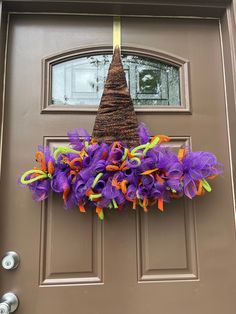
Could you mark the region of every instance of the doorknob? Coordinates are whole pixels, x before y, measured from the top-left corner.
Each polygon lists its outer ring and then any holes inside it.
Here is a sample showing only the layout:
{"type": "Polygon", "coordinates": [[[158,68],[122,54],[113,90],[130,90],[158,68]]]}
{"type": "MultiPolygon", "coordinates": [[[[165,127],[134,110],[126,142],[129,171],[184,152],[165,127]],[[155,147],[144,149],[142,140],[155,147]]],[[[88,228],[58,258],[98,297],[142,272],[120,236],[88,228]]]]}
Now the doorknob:
{"type": "Polygon", "coordinates": [[[4,294],[1,299],[0,302],[0,314],[6,314],[13,313],[18,308],[18,304],[19,304],[18,298],[14,293],[10,292],[7,292],[9,293],[4,294]]]}
{"type": "MultiPolygon", "coordinates": [[[[6,252],[2,259],[2,267],[7,270],[12,270],[17,268],[19,264],[20,260],[19,256],[16,252],[12,251],[8,251],[10,252],[6,252]]],[[[0,313],[1,314],[1,311],[0,313]]]]}

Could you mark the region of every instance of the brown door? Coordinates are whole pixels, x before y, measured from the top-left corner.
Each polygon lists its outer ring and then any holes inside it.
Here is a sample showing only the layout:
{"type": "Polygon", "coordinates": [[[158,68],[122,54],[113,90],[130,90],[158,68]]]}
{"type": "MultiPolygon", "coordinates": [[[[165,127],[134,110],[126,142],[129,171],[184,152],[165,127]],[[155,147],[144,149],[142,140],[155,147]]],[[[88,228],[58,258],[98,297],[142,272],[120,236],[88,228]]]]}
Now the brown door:
{"type": "Polygon", "coordinates": [[[77,209],[65,211],[61,199],[53,196],[41,205],[32,201],[30,193],[17,185],[17,178],[33,164],[37,144],[49,144],[52,148],[66,141],[66,130],[82,126],[91,132],[95,117],[95,111],[72,111],[66,106],[59,112],[47,106],[47,93],[43,100],[43,108],[41,112],[42,88],[47,89],[46,73],[42,71],[42,60],[50,60],[50,56],[86,48],[94,45],[102,51],[104,45],[112,46],[112,17],[45,15],[14,15],[10,16],[7,50],[5,105],[1,199],[1,255],[12,249],[19,253],[21,260],[19,268],[13,271],[0,270],[1,294],[11,290],[18,295],[20,301],[19,314],[65,314],[69,313],[98,314],[152,314],[156,313],[173,314],[234,314],[236,306],[235,266],[236,258],[235,233],[225,99],[219,26],[217,20],[140,18],[122,18],[122,44],[127,51],[138,51],[148,55],[150,51],[161,59],[182,66],[180,88],[182,106],[163,112],[147,109],[138,113],[138,118],[150,126],[153,134],[160,133],[173,137],[173,145],[177,146],[187,142],[192,143],[193,150],[208,150],[214,152],[225,165],[225,173],[213,183],[213,192],[191,202],[180,200],[166,206],[164,214],[154,209],[147,214],[137,211],[128,210],[121,213],[115,212],[107,214],[102,224],[90,210],[81,215],[77,209]]]}

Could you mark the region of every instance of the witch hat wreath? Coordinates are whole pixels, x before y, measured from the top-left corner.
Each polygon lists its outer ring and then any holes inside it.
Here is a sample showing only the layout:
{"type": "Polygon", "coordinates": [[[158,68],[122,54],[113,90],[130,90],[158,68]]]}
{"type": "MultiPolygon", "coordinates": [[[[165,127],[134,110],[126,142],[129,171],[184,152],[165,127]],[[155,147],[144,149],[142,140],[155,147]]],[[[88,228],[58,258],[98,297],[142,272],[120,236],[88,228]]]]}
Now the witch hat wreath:
{"type": "Polygon", "coordinates": [[[92,203],[99,218],[104,220],[104,212],[115,209],[122,211],[130,208],[126,203],[131,203],[131,208],[136,209],[139,205],[146,213],[151,205],[156,205],[157,209],[163,211],[163,203],[186,196],[191,199],[196,196],[212,191],[208,181],[223,172],[223,165],[218,162],[216,156],[209,152],[192,152],[189,147],[180,148],[177,154],[162,143],[167,142],[171,139],[163,135],[151,136],[147,127],[143,124],[138,125],[137,119],[127,85],[118,47],[114,52],[94,126],[92,138],[85,129],[76,129],[68,133],[70,147],[59,146],[54,152],[50,152],[49,147],[39,146],[35,156],[39,166],[25,172],[20,179],[21,185],[29,188],[35,201],[42,201],[48,198],[50,191],[55,193],[62,194],[65,209],[77,206],[81,212],[86,212],[92,203]]]}
{"type": "Polygon", "coordinates": [[[100,104],[94,126],[92,137],[99,143],[104,142],[111,144],[115,141],[122,141],[129,147],[133,147],[139,145],[138,131],[138,121],[134,109],[132,100],[128,89],[121,59],[119,47],[117,46],[114,51],[113,58],[109,70],[100,104]]]}

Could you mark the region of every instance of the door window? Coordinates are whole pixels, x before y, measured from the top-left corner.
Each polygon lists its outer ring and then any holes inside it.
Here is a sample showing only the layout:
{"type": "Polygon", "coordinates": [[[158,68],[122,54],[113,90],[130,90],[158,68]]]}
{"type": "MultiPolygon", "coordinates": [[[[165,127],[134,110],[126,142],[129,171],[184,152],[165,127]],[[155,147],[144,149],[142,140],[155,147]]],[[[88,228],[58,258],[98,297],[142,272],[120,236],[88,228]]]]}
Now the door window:
{"type": "MultiPolygon", "coordinates": [[[[108,69],[112,56],[111,54],[103,54],[99,55],[91,55],[65,61],[51,65],[51,80],[50,105],[53,106],[94,106],[98,106],[101,98],[108,69]]],[[[167,107],[165,106],[177,107],[181,106],[180,93],[180,74],[179,67],[153,58],[144,57],[138,55],[124,54],[122,57],[127,82],[135,107],[167,107]]]]}

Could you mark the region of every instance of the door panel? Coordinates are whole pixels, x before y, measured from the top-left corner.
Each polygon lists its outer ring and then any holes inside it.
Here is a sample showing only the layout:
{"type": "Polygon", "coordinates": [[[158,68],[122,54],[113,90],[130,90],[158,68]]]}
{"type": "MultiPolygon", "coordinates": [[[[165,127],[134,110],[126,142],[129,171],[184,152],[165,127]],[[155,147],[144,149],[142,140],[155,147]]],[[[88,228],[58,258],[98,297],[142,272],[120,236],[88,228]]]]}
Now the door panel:
{"type": "Polygon", "coordinates": [[[231,185],[221,52],[218,22],[213,20],[134,18],[122,18],[122,43],[126,46],[161,51],[189,60],[190,70],[191,114],[175,113],[138,113],[139,120],[149,125],[153,133],[164,133],[174,138],[173,145],[177,147],[187,140],[191,142],[194,150],[208,150],[214,152],[225,165],[225,173],[213,183],[213,192],[193,202],[180,200],[166,206],[166,212],[160,213],[155,208],[147,214],[130,210],[122,212],[107,213],[102,224],[89,209],[83,216],[77,209],[64,211],[62,201],[58,196],[52,196],[43,204],[34,203],[29,192],[22,189],[16,182],[21,173],[32,165],[37,145],[46,143],[53,147],[65,142],[67,130],[82,126],[92,132],[95,113],[41,113],[41,93],[42,81],[41,62],[44,58],[62,51],[93,45],[112,45],[112,17],[37,15],[12,15],[10,20],[7,61],[3,154],[3,178],[1,192],[1,253],[12,249],[20,253],[21,266],[13,272],[1,271],[1,291],[14,290],[20,298],[20,307],[17,313],[50,314],[81,313],[88,314],[153,314],[159,311],[170,314],[199,314],[220,313],[233,314],[235,306],[235,235],[231,185]]]}

